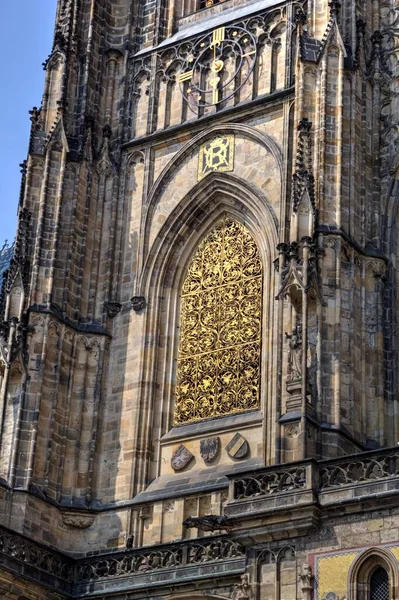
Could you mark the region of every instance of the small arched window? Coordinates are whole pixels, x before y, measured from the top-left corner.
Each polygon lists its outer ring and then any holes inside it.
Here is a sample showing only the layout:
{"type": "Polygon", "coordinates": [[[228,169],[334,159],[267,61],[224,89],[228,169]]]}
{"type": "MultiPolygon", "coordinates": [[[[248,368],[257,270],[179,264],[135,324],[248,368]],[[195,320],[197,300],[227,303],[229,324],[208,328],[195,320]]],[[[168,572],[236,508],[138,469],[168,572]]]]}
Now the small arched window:
{"type": "Polygon", "coordinates": [[[259,407],[261,328],[262,269],[258,248],[252,236],[244,226],[227,217],[220,220],[200,244],[189,265],[181,292],[181,310],[174,423],[179,424],[251,410],[259,407]]]}
{"type": "Polygon", "coordinates": [[[383,567],[379,566],[371,573],[369,587],[369,600],[389,600],[389,579],[387,571],[383,567]]]}
{"type": "Polygon", "coordinates": [[[348,580],[349,600],[391,600],[397,597],[398,581],[398,567],[396,559],[390,550],[385,548],[370,548],[357,558],[349,571],[348,580]]]}

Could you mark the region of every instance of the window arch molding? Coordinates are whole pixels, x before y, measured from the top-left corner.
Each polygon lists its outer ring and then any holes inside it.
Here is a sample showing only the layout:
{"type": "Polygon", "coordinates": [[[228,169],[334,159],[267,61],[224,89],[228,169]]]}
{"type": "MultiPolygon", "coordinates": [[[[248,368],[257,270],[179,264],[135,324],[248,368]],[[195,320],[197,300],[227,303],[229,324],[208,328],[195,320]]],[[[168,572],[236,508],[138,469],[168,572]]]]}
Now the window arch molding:
{"type": "MultiPolygon", "coordinates": [[[[198,151],[201,145],[219,134],[224,135],[230,134],[242,136],[265,149],[269,155],[273,158],[278,171],[277,183],[279,187],[279,193],[282,194],[282,183],[285,177],[283,157],[280,147],[270,136],[250,126],[242,124],[224,124],[214,126],[199,133],[182,147],[161,172],[149,191],[143,218],[143,234],[140,243],[140,250],[145,258],[145,262],[149,263],[153,246],[149,247],[149,239],[154,215],[158,206],[162,199],[165,189],[169,184],[174,174],[194,152],[198,151]]],[[[229,181],[238,194],[253,212],[254,216],[263,211],[265,222],[268,226],[268,235],[274,237],[273,253],[278,242],[277,225],[277,220],[266,197],[253,188],[249,183],[231,174],[213,173],[197,184],[186,198],[182,200],[168,220],[173,222],[180,209],[184,209],[187,203],[194,197],[198,200],[203,189],[210,183],[218,181],[229,181]],[[241,187],[242,192],[237,188],[241,187]]],[[[162,230],[156,239],[162,239],[162,230]]]]}
{"type": "MultiPolygon", "coordinates": [[[[224,215],[246,226],[257,245],[263,266],[263,300],[265,308],[262,317],[262,347],[261,372],[262,408],[267,417],[267,427],[274,428],[272,382],[272,365],[275,361],[276,346],[273,342],[276,329],[276,308],[274,299],[277,293],[277,283],[274,273],[275,248],[278,242],[277,220],[266,197],[248,183],[231,174],[212,173],[193,188],[167,219],[153,243],[143,270],[139,293],[149,299],[151,309],[146,315],[146,333],[153,341],[143,362],[143,381],[154,382],[143,390],[141,402],[148,412],[145,436],[149,446],[151,437],[160,440],[173,426],[174,379],[176,371],[179,317],[179,295],[187,268],[200,242],[224,215]],[[161,345],[155,340],[162,340],[161,345]]],[[[270,440],[274,439],[271,429],[266,434],[270,440]]],[[[270,442],[270,453],[275,445],[270,442]]]]}
{"type": "Polygon", "coordinates": [[[349,593],[348,600],[370,600],[370,579],[376,569],[380,567],[384,569],[387,573],[389,581],[389,600],[397,600],[398,596],[398,589],[399,575],[397,562],[393,554],[389,550],[382,548],[370,548],[364,552],[356,559],[349,572],[348,577],[348,591],[349,593]]]}

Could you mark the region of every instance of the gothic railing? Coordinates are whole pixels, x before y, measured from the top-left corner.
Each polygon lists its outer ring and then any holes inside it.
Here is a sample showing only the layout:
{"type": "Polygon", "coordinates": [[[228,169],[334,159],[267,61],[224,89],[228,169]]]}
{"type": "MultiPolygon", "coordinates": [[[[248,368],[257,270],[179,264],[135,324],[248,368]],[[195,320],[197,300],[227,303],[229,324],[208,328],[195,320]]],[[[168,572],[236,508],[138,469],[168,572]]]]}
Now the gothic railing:
{"type": "Polygon", "coordinates": [[[45,547],[22,536],[0,526],[0,565],[22,575],[27,573],[29,577],[35,579],[39,582],[45,582],[53,588],[59,590],[70,591],[74,572],[74,560],[62,554],[45,547]]]}
{"type": "Polygon", "coordinates": [[[154,571],[173,569],[186,566],[218,562],[224,563],[236,559],[245,558],[245,549],[238,542],[222,537],[205,538],[190,542],[178,542],[172,545],[163,545],[145,549],[141,548],[83,559],[73,559],[43,546],[0,526],[0,567],[8,568],[22,575],[27,573],[39,582],[43,581],[54,589],[69,591],[73,590],[74,585],[89,583],[115,577],[144,574],[154,571]]]}
{"type": "Polygon", "coordinates": [[[244,476],[232,476],[232,500],[240,500],[261,497],[303,489],[312,489],[317,493],[343,486],[386,479],[399,476],[399,452],[391,448],[378,451],[367,452],[338,459],[332,459],[325,461],[307,461],[295,466],[281,465],[260,469],[244,476]]]}
{"type": "Polygon", "coordinates": [[[344,485],[378,480],[398,476],[399,474],[399,452],[392,452],[392,448],[390,451],[384,450],[376,453],[356,455],[348,458],[320,463],[320,469],[319,474],[320,478],[319,489],[324,490],[338,487],[344,485]]]}
{"type": "Polygon", "coordinates": [[[80,561],[76,568],[75,576],[77,582],[86,582],[127,575],[143,573],[163,569],[172,569],[183,566],[244,557],[245,551],[241,545],[234,541],[227,539],[221,538],[217,539],[203,539],[194,543],[182,543],[163,548],[143,550],[139,549],[128,553],[111,556],[80,561]]]}
{"type": "Polygon", "coordinates": [[[267,495],[290,491],[306,487],[306,467],[302,465],[294,468],[269,469],[258,474],[252,474],[234,479],[234,499],[241,499],[267,495]]]}

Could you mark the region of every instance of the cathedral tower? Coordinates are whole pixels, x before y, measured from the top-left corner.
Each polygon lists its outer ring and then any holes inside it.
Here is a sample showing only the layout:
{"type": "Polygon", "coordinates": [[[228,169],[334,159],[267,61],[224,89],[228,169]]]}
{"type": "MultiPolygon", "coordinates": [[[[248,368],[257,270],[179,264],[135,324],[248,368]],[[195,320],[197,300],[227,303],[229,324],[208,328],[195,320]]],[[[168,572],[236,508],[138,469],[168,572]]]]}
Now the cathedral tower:
{"type": "Polygon", "coordinates": [[[17,600],[226,598],[237,600],[394,600],[399,590],[399,366],[397,325],[399,306],[399,123],[399,0],[58,0],[53,49],[45,63],[45,86],[40,108],[32,108],[28,158],[23,165],[18,227],[12,259],[3,277],[0,300],[0,597],[17,600]]]}

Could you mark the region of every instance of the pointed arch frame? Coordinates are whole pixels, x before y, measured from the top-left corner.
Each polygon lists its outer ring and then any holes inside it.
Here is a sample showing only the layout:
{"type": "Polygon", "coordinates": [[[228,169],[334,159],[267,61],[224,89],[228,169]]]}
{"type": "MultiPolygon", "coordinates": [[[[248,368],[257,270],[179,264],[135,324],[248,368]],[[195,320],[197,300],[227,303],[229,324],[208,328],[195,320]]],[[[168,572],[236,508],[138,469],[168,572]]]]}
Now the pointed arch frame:
{"type": "MultiPolygon", "coordinates": [[[[143,384],[136,426],[142,432],[143,454],[155,453],[156,472],[151,472],[151,479],[160,475],[160,438],[172,428],[173,414],[174,383],[178,342],[177,332],[180,316],[180,292],[187,268],[199,243],[213,228],[222,217],[227,216],[245,226],[257,245],[263,268],[263,290],[260,410],[264,416],[265,460],[270,460],[274,452],[274,437],[273,400],[276,396],[275,383],[272,373],[276,373],[276,343],[277,335],[276,284],[274,276],[274,250],[278,241],[277,219],[265,196],[247,182],[231,174],[221,173],[212,173],[194,187],[172,212],[157,235],[144,263],[139,285],[140,292],[149,300],[149,309],[145,316],[144,335],[148,342],[142,365],[142,378],[143,384]]],[[[136,485],[142,489],[148,481],[148,461],[142,461],[143,469],[136,480],[136,485]]]]}
{"type": "Polygon", "coordinates": [[[370,578],[373,572],[377,567],[381,567],[385,569],[388,575],[389,581],[389,600],[396,600],[398,596],[399,573],[398,568],[397,561],[392,553],[388,549],[382,548],[369,548],[358,556],[351,567],[348,574],[348,600],[369,600],[369,590],[370,578]]]}

